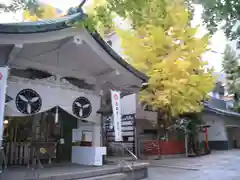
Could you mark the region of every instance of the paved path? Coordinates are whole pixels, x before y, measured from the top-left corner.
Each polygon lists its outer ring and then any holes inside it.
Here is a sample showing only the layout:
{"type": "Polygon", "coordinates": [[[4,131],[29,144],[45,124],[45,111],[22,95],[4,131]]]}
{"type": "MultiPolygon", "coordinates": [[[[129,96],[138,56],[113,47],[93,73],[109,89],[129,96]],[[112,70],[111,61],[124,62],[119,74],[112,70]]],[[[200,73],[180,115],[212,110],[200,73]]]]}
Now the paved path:
{"type": "Polygon", "coordinates": [[[153,161],[151,161],[152,167],[149,168],[149,176],[148,180],[240,180],[240,150],[234,150],[230,151],[224,151],[214,152],[210,155],[200,157],[196,158],[182,158],[168,159],[153,161]]]}

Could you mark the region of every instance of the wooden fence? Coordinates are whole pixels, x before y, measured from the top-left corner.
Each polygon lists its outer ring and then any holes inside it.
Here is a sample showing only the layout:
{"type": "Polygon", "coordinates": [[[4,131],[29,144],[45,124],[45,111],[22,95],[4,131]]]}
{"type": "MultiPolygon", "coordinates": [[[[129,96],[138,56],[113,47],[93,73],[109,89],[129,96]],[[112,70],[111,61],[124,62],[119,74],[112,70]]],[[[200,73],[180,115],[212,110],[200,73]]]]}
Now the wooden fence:
{"type": "Polygon", "coordinates": [[[13,143],[10,142],[5,144],[5,153],[8,165],[23,165],[28,164],[29,159],[30,155],[30,153],[29,149],[30,143],[28,142],[13,143]]]}

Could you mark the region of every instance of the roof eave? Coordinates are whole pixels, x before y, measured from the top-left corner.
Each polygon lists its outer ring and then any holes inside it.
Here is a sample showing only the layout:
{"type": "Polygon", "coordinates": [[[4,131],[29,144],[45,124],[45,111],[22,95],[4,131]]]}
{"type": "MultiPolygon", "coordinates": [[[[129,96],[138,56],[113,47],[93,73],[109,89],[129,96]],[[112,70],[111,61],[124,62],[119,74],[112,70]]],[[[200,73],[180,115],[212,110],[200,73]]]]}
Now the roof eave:
{"type": "MultiPolygon", "coordinates": [[[[56,31],[72,27],[72,24],[80,19],[82,19],[82,20],[88,16],[82,12],[77,13],[53,20],[40,21],[34,22],[15,23],[5,24],[0,24],[0,34],[27,34],[42,33],[47,32],[56,31]]],[[[95,40],[112,58],[119,64],[133,74],[144,82],[148,82],[148,77],[143,73],[139,71],[130,65],[107,44],[96,31],[92,32],[88,30],[91,35],[95,40]]]]}
{"type": "Polygon", "coordinates": [[[111,48],[112,47],[108,45],[99,34],[100,33],[95,32],[90,34],[92,35],[92,36],[106,52],[117,62],[122,66],[128,70],[129,72],[133,73],[133,74],[144,82],[146,82],[148,81],[148,77],[143,73],[139,71],[132,66],[128,63],[117,53],[111,48]]]}
{"type": "Polygon", "coordinates": [[[22,34],[37,33],[41,33],[55,31],[72,27],[72,24],[80,19],[84,19],[86,17],[85,14],[81,13],[76,13],[76,14],[63,17],[55,19],[49,20],[40,21],[32,22],[11,23],[7,24],[0,24],[0,33],[3,34],[22,34]]]}
{"type": "Polygon", "coordinates": [[[227,116],[240,117],[240,113],[233,112],[229,111],[216,108],[212,107],[208,105],[204,105],[204,110],[210,112],[212,112],[218,114],[227,116]]]}

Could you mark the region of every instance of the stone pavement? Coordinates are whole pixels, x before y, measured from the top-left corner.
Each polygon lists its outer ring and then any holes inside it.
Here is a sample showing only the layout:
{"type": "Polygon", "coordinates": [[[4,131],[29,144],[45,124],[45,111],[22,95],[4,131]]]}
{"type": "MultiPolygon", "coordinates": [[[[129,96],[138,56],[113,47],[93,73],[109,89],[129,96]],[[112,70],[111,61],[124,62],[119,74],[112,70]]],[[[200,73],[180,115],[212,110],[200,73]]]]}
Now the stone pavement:
{"type": "Polygon", "coordinates": [[[182,158],[184,157],[171,159],[155,160],[151,161],[151,165],[152,165],[149,169],[149,176],[148,180],[240,180],[240,150],[233,150],[229,151],[221,151],[213,152],[212,154],[196,158],[182,158]]]}

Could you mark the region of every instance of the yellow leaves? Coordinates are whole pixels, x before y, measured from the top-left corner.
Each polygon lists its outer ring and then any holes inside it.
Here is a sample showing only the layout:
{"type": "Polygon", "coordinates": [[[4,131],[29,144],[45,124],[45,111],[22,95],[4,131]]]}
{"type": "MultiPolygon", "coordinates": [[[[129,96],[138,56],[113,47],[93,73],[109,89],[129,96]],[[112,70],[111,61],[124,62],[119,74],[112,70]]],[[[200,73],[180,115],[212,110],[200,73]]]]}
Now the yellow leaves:
{"type": "Polygon", "coordinates": [[[175,1],[171,2],[168,2],[168,4],[169,4],[167,9],[169,18],[168,19],[169,21],[170,19],[172,24],[176,23],[179,24],[179,31],[181,26],[183,28],[186,27],[188,25],[189,21],[189,15],[187,10],[185,6],[182,5],[183,2],[179,1],[180,2],[175,1]],[[172,13],[173,12],[175,13],[172,13]]]}
{"type": "Polygon", "coordinates": [[[198,29],[190,27],[188,23],[188,12],[185,11],[185,7],[175,4],[170,3],[165,19],[158,20],[164,22],[168,19],[171,23],[169,27],[163,26],[158,26],[153,22],[140,27],[133,30],[118,30],[117,33],[121,38],[121,42],[125,55],[130,58],[133,65],[140,70],[146,73],[150,77],[149,82],[149,87],[140,93],[142,100],[150,104],[155,108],[165,109],[168,108],[173,116],[181,114],[185,112],[197,112],[201,110],[201,106],[200,101],[204,99],[213,87],[214,81],[210,70],[204,72],[204,66],[207,64],[201,60],[201,55],[206,51],[209,37],[207,35],[200,38],[196,38],[194,37],[198,29]]]}
{"type": "Polygon", "coordinates": [[[49,5],[41,5],[40,8],[41,13],[40,16],[35,15],[35,14],[33,15],[28,11],[25,10],[24,13],[24,20],[31,21],[37,21],[43,19],[50,19],[55,18],[60,16],[61,15],[57,14],[56,9],[53,7],[49,5]]]}
{"type": "Polygon", "coordinates": [[[87,12],[88,13],[94,13],[94,9],[97,7],[106,5],[106,0],[93,0],[86,6],[84,6],[84,8],[87,12]]]}
{"type": "Polygon", "coordinates": [[[209,36],[207,35],[196,39],[197,28],[190,27],[189,13],[184,4],[183,0],[139,0],[135,1],[129,0],[94,0],[90,7],[88,8],[87,13],[93,15],[97,23],[97,29],[115,28],[109,23],[115,14],[119,15],[122,19],[127,19],[133,29],[123,30],[117,29],[117,33],[121,40],[121,44],[125,55],[128,59],[135,67],[149,76],[149,87],[140,93],[141,100],[151,105],[156,109],[167,109],[173,115],[178,115],[187,112],[201,111],[201,106],[200,101],[204,99],[213,87],[214,81],[211,70],[204,70],[206,63],[201,60],[201,55],[207,50],[208,46],[209,36]]]}
{"type": "Polygon", "coordinates": [[[86,13],[90,16],[91,16],[94,21],[94,28],[99,32],[101,36],[103,36],[109,32],[113,31],[114,27],[114,25],[112,21],[114,17],[113,13],[110,10],[107,6],[107,1],[105,0],[94,0],[87,5],[89,6],[85,6],[84,9],[86,13]]]}
{"type": "Polygon", "coordinates": [[[29,11],[24,11],[24,15],[23,13],[24,17],[24,20],[33,21],[37,21],[38,19],[39,18],[35,15],[31,15],[29,11]]]}

